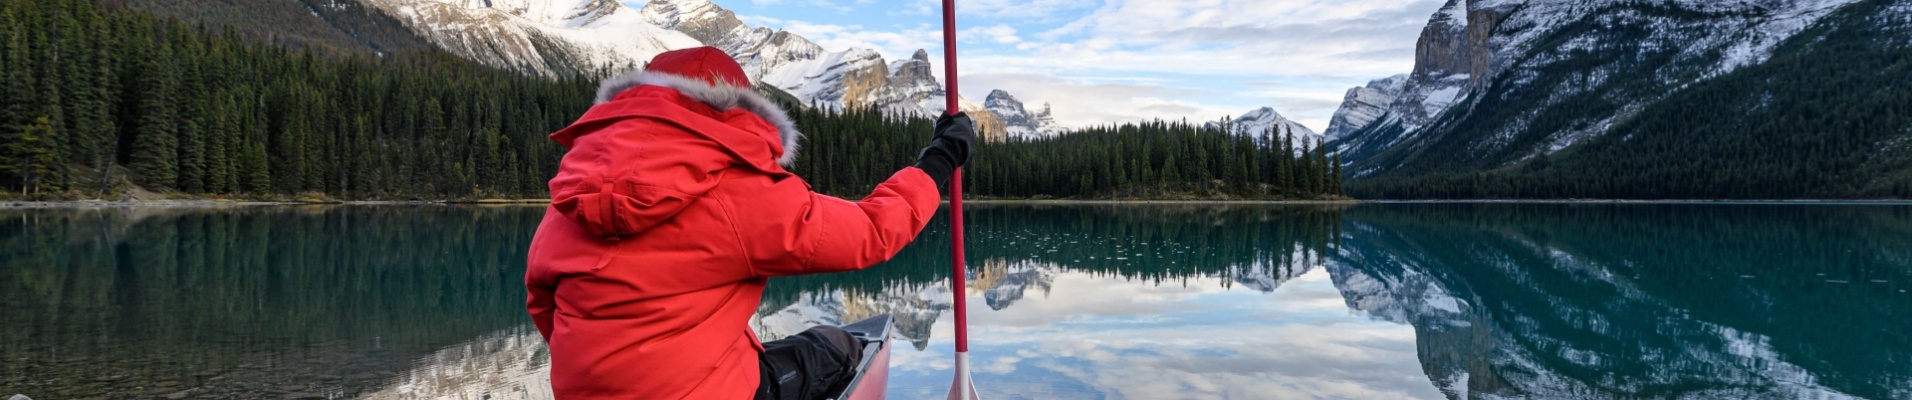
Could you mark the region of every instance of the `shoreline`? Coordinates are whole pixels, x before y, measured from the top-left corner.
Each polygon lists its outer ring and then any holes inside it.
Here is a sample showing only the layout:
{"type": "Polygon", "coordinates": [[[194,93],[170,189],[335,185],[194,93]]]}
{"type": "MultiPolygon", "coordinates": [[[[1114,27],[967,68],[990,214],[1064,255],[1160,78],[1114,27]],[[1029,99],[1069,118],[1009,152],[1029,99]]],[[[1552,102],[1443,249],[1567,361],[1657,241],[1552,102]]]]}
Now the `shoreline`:
{"type": "MultiPolygon", "coordinates": [[[[1912,205],[1912,200],[1898,199],[1851,199],[1835,200],[1813,199],[1775,200],[1674,199],[1656,200],[1573,199],[1567,200],[1161,200],[980,199],[964,200],[964,204],[987,205],[1039,205],[1058,206],[1081,205],[1320,205],[1455,204],[1598,204],[1741,205],[1912,205]]],[[[364,201],[286,201],[264,200],[129,200],[110,201],[98,200],[59,201],[0,201],[0,209],[81,208],[204,208],[282,206],[391,206],[402,205],[425,206],[543,206],[549,204],[549,199],[482,199],[478,200],[386,200],[364,201]]]]}
{"type": "Polygon", "coordinates": [[[332,201],[229,200],[218,200],[202,199],[200,200],[117,200],[113,201],[97,200],[53,201],[0,201],[0,209],[82,208],[216,208],[239,207],[280,206],[390,206],[399,205],[432,206],[543,206],[549,204],[548,199],[493,199],[471,200],[402,200],[332,201]]]}

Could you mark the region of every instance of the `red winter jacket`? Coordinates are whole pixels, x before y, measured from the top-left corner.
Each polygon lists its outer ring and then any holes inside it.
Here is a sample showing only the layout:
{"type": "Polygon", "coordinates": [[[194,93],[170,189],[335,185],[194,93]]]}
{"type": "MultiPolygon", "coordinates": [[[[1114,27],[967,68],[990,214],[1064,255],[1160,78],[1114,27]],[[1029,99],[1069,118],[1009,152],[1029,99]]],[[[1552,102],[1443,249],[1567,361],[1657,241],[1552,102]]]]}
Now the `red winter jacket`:
{"type": "Polygon", "coordinates": [[[749,89],[730,88],[653,72],[607,84],[599,103],[574,124],[550,137],[570,149],[549,187],[553,201],[531,245],[526,279],[529,312],[551,349],[551,382],[559,399],[748,399],[759,383],[758,356],[763,347],[747,324],[757,309],[768,277],[859,270],[890,259],[922,230],[941,203],[933,180],[918,168],[902,169],[859,203],[812,193],[808,184],[777,163],[794,159],[795,131],[782,110],[749,89]]]}

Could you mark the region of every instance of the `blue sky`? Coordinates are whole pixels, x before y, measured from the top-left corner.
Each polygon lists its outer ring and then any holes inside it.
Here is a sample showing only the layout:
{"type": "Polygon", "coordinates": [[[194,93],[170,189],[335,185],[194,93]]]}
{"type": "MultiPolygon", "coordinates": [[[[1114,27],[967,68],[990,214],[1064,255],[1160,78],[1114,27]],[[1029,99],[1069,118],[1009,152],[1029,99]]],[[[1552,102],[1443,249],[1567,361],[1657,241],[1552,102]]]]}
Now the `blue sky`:
{"type": "MultiPolygon", "coordinates": [[[[1033,107],[1051,102],[1059,121],[1067,126],[1127,122],[1154,118],[1208,120],[1269,106],[1317,131],[1323,131],[1348,89],[1379,78],[1412,71],[1415,41],[1429,18],[1444,2],[1438,0],[958,0],[961,95],[979,102],[993,89],[1005,89],[1033,107]]],[[[748,24],[792,31],[835,51],[856,47],[876,49],[892,60],[925,48],[940,62],[940,0],[713,0],[717,5],[734,11],[748,24]]]]}

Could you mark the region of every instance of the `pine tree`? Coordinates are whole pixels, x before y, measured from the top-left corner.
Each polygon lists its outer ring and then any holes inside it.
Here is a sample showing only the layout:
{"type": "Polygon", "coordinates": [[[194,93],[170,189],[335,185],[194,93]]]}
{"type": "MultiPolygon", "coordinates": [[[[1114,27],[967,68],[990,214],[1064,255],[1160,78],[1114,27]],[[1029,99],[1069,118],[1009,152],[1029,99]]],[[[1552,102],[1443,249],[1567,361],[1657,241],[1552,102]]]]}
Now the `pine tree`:
{"type": "Polygon", "coordinates": [[[1339,196],[1344,195],[1342,188],[1343,186],[1342,182],[1343,178],[1342,165],[1342,160],[1338,152],[1332,156],[1332,194],[1339,196]]]}
{"type": "Polygon", "coordinates": [[[177,179],[177,145],[176,128],[178,119],[175,113],[174,96],[176,88],[175,64],[169,49],[162,46],[154,50],[154,55],[144,63],[144,70],[139,77],[137,121],[133,136],[129,167],[132,171],[136,182],[152,190],[166,190],[172,188],[177,179]]]}
{"type": "Polygon", "coordinates": [[[5,142],[5,173],[16,182],[22,195],[32,195],[44,189],[43,184],[53,179],[59,160],[53,144],[45,139],[54,135],[52,120],[47,117],[39,117],[5,142]]]}
{"type": "MultiPolygon", "coordinates": [[[[34,100],[38,109],[33,115],[46,121],[34,120],[33,125],[45,125],[38,138],[42,151],[50,153],[55,160],[65,159],[61,154],[65,140],[60,136],[67,132],[60,90],[63,70],[56,62],[60,61],[58,47],[51,43],[51,32],[59,28],[43,25],[44,31],[32,33],[32,41],[35,54],[37,93],[34,100]]],[[[63,163],[57,161],[44,164],[46,170],[36,174],[35,186],[51,190],[63,189],[68,178],[63,163]]],[[[41,9],[43,23],[53,23],[59,20],[51,16],[63,14],[51,9],[41,9]]]]}
{"type": "Polygon", "coordinates": [[[244,190],[249,193],[255,194],[266,194],[272,191],[271,167],[268,162],[268,154],[262,140],[251,139],[243,147],[244,151],[240,155],[243,174],[244,190]]]}
{"type": "Polygon", "coordinates": [[[230,193],[233,189],[230,184],[232,172],[228,142],[236,128],[233,122],[233,106],[230,98],[222,92],[220,96],[214,96],[211,109],[207,111],[209,124],[205,132],[204,153],[205,175],[202,186],[203,190],[208,193],[230,193]]]}

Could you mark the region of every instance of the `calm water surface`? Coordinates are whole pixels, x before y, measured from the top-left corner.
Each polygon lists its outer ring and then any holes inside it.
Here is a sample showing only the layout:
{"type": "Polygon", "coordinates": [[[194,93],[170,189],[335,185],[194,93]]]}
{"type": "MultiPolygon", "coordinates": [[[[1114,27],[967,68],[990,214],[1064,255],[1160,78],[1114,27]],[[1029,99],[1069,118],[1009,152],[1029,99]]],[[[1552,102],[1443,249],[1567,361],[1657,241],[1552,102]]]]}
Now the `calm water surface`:
{"type": "MultiPolygon", "coordinates": [[[[976,380],[986,399],[1351,398],[1912,398],[1912,205],[1492,204],[1381,204],[1356,206],[994,206],[969,209],[971,336],[976,380]]],[[[0,209],[0,397],[20,392],[38,399],[221,398],[548,399],[546,349],[521,309],[524,253],[542,208],[388,207],[0,209]]],[[[817,324],[837,324],[887,312],[897,317],[901,345],[893,355],[891,399],[940,398],[950,383],[951,354],[946,230],[940,221],[896,260],[865,272],[774,280],[753,327],[768,340],[817,324]]]]}

